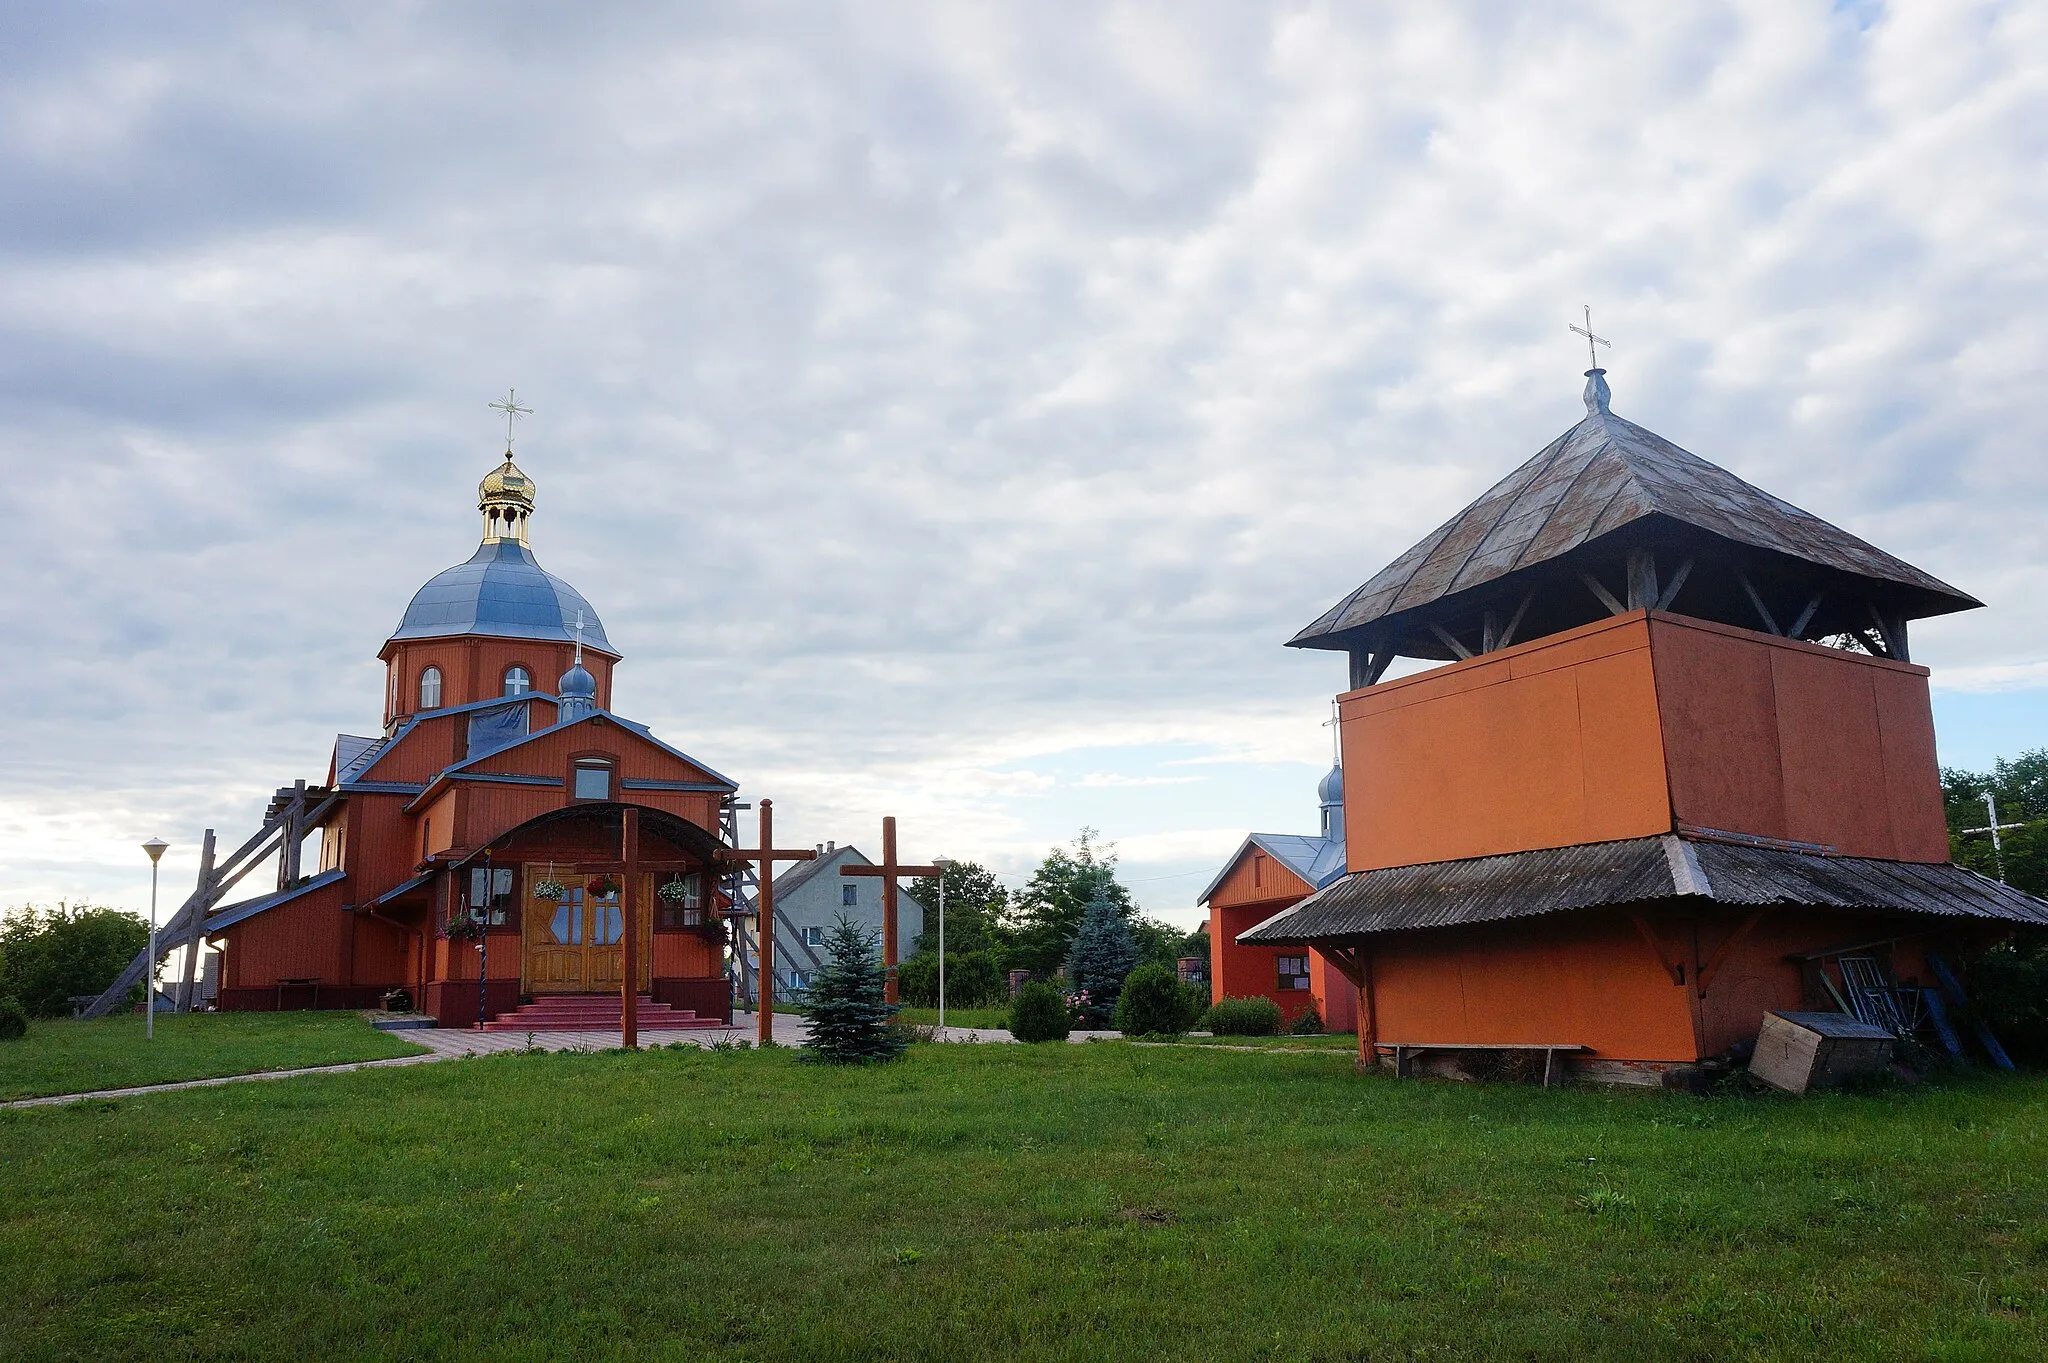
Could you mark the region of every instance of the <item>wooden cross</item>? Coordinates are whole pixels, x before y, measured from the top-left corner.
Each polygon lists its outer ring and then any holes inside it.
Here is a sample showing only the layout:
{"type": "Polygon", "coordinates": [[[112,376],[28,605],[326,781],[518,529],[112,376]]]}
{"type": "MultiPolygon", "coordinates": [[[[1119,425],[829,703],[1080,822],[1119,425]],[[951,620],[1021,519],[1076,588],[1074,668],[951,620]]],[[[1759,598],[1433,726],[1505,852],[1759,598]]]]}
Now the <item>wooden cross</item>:
{"type": "Polygon", "coordinates": [[[629,805],[622,810],[622,837],[621,854],[623,866],[620,894],[624,939],[622,947],[621,1019],[623,1049],[637,1050],[638,946],[638,916],[644,910],[638,899],[639,853],[639,809],[629,805]]]}
{"type": "Polygon", "coordinates": [[[773,864],[777,861],[806,861],[816,859],[818,853],[812,849],[777,849],[773,847],[772,800],[762,799],[759,808],[759,847],[752,849],[722,849],[718,856],[722,862],[759,862],[758,929],[758,1043],[765,1046],[773,1043],[774,931],[773,864]]]}
{"type": "Polygon", "coordinates": [[[879,878],[883,880],[883,950],[886,975],[886,1000],[892,1004],[898,1002],[898,984],[895,971],[898,960],[898,884],[901,877],[938,877],[942,868],[936,865],[906,865],[897,862],[896,818],[887,815],[883,821],[882,861],[878,865],[842,865],[840,873],[844,876],[879,878]]]}
{"type": "Polygon", "coordinates": [[[1599,368],[1595,344],[1611,347],[1611,343],[1608,339],[1595,335],[1591,329],[1590,314],[1590,305],[1584,305],[1584,312],[1586,324],[1583,328],[1573,323],[1569,328],[1572,332],[1582,335],[1587,339],[1589,351],[1589,369],[1599,368]]]}

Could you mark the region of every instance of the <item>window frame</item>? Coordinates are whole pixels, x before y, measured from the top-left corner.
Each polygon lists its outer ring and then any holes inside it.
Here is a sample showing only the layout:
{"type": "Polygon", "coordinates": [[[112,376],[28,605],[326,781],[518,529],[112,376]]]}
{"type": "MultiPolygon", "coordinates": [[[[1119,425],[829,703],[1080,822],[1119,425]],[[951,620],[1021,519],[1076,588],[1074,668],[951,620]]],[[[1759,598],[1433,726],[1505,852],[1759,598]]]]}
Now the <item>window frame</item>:
{"type": "Polygon", "coordinates": [[[1310,960],[1306,951],[1298,954],[1275,954],[1276,988],[1280,990],[1306,990],[1312,988],[1312,976],[1310,972],[1310,960]],[[1299,971],[1290,971],[1285,968],[1291,962],[1299,962],[1299,971]]]}
{"type": "Polygon", "coordinates": [[[437,663],[429,663],[420,671],[416,688],[416,699],[421,712],[442,709],[445,695],[445,675],[437,663]],[[427,692],[431,681],[433,696],[430,702],[427,692]]]}
{"type": "Polygon", "coordinates": [[[617,798],[619,775],[619,759],[617,754],[600,751],[583,751],[569,755],[565,783],[571,803],[592,803],[613,802],[617,798]],[[606,772],[606,793],[600,796],[585,795],[580,791],[579,778],[583,772],[600,770],[606,772]]]}
{"type": "Polygon", "coordinates": [[[859,907],[858,884],[848,879],[842,883],[842,894],[841,907],[859,907]]]}
{"type": "Polygon", "coordinates": [[[533,670],[522,662],[509,663],[501,675],[501,697],[508,698],[528,696],[534,694],[533,670]],[[516,672],[521,678],[520,689],[514,691],[512,678],[516,672]]]}

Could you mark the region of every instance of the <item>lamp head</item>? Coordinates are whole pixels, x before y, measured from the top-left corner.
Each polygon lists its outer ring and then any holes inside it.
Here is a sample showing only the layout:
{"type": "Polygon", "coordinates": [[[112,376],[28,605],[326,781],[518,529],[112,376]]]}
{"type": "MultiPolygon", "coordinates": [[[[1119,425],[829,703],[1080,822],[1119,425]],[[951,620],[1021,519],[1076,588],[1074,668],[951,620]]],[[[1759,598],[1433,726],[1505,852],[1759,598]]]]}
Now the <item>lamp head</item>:
{"type": "Polygon", "coordinates": [[[158,863],[162,855],[169,845],[165,840],[153,837],[142,845],[142,849],[146,852],[153,865],[158,863]]]}

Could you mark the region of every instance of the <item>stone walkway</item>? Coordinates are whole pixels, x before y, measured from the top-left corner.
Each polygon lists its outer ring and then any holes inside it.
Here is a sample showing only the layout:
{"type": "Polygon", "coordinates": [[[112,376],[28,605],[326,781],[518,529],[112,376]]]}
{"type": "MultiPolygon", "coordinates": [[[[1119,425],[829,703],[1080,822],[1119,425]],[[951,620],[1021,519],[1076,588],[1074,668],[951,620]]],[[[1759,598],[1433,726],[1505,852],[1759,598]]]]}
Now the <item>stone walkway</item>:
{"type": "MultiPolygon", "coordinates": [[[[0,1102],[0,1109],[40,1107],[257,1081],[421,1064],[469,1056],[528,1050],[594,1052],[619,1048],[622,1038],[617,1030],[542,1031],[527,1033],[424,1028],[392,1033],[425,1049],[422,1054],[386,1059],[227,1076],[0,1102]]],[[[753,1013],[737,1012],[732,1027],[678,1031],[642,1031],[641,1047],[682,1043],[709,1047],[722,1042],[754,1044],[758,1023],[753,1013]]],[[[937,1039],[949,1043],[1015,1044],[1013,1037],[1002,1029],[948,1027],[937,1039]]],[[[797,1015],[778,1013],[773,1020],[776,1044],[796,1047],[809,1037],[809,1020],[797,1015]]],[[[1075,1031],[1068,1040],[1075,1043],[1118,1038],[1115,1031],[1075,1031]]]]}

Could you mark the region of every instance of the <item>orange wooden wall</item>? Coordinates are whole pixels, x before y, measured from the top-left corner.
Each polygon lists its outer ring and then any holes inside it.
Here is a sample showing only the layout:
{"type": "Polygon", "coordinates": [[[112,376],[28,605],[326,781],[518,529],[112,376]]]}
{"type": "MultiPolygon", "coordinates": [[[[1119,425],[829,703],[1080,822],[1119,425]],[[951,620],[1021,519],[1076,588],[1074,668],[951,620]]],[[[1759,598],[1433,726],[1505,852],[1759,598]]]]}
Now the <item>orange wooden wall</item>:
{"type": "Polygon", "coordinates": [[[1925,669],[1675,616],[1637,612],[1340,697],[1346,770],[1364,775],[1345,788],[1349,868],[1361,870],[1653,835],[1680,824],[1832,845],[1846,855],[1946,861],[1947,849],[1925,669]]]}
{"type": "MultiPolygon", "coordinates": [[[[386,720],[418,711],[419,677],[428,666],[439,666],[443,676],[442,705],[448,707],[502,696],[504,673],[515,664],[528,670],[533,690],[552,693],[574,660],[574,645],[566,643],[473,636],[396,642],[388,645],[382,655],[387,664],[386,720]]],[[[611,708],[613,659],[586,649],[583,664],[596,681],[599,708],[611,708]]]]}
{"type": "Polygon", "coordinates": [[[1210,975],[1212,1002],[1227,997],[1271,997],[1290,1022],[1313,1001],[1329,1031],[1349,1030],[1356,1027],[1355,989],[1318,954],[1310,950],[1310,990],[1282,990],[1277,987],[1277,957],[1303,953],[1307,948],[1248,947],[1238,944],[1234,937],[1304,898],[1311,887],[1283,863],[1254,846],[1242,854],[1210,898],[1210,975]]]}

